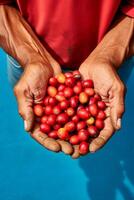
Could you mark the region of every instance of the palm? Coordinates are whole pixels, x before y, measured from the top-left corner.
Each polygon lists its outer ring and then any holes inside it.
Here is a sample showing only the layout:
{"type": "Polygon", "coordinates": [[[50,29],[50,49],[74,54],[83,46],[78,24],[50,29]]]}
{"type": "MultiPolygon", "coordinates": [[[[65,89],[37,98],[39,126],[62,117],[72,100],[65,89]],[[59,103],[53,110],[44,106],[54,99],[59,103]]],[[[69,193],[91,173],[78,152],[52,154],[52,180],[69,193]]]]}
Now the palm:
{"type": "Polygon", "coordinates": [[[105,120],[105,125],[104,129],[100,132],[99,136],[91,142],[90,147],[90,151],[93,152],[97,150],[104,145],[113,134],[115,130],[114,124],[115,116],[116,118],[115,107],[117,105],[114,105],[116,101],[116,97],[114,95],[115,90],[117,85],[122,84],[114,68],[110,65],[106,63],[105,64],[101,63],[103,64],[98,63],[100,64],[94,64],[93,68],[88,65],[89,66],[80,67],[80,71],[84,79],[92,79],[94,83],[94,88],[95,90],[101,97],[106,103],[107,107],[107,117],[105,120]]]}

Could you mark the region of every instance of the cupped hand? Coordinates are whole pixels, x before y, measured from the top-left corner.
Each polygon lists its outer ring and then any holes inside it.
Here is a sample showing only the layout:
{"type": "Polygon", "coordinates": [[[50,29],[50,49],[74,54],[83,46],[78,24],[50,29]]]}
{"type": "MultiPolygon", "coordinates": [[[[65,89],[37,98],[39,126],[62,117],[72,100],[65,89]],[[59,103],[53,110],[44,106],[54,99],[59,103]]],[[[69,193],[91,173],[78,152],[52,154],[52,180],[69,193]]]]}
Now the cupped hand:
{"type": "Polygon", "coordinates": [[[24,120],[24,124],[25,128],[26,131],[30,131],[32,128],[34,124],[34,118],[33,107],[34,103],[41,103],[45,95],[48,79],[54,74],[53,70],[50,66],[41,62],[37,64],[35,63],[30,64],[26,66],[22,75],[20,79],[14,88],[14,92],[17,99],[18,105],[18,109],[19,113],[24,120]]]}
{"type": "Polygon", "coordinates": [[[59,140],[55,140],[51,138],[50,138],[45,134],[40,131],[39,125],[34,119],[33,107],[34,103],[41,103],[45,95],[47,84],[48,81],[50,77],[55,75],[61,72],[61,69],[59,65],[53,60],[51,60],[51,68],[49,63],[45,63],[41,62],[31,64],[25,67],[24,72],[22,76],[14,88],[14,92],[17,99],[19,113],[24,120],[25,130],[29,132],[30,132],[31,137],[33,138],[42,145],[49,150],[57,152],[61,150],[62,151],[67,154],[72,154],[73,150],[73,147],[67,142],[59,140]]]}
{"type": "Polygon", "coordinates": [[[92,79],[94,83],[94,86],[95,90],[101,97],[106,103],[107,107],[107,117],[105,120],[105,126],[103,130],[102,130],[97,138],[93,139],[91,143],[90,142],[89,150],[90,152],[94,152],[101,148],[110,138],[117,129],[118,131],[121,127],[121,120],[124,110],[124,104],[125,88],[123,83],[119,77],[116,70],[110,61],[103,59],[105,60],[95,57],[95,59],[89,56],[89,58],[81,65],[79,69],[82,75],[83,79],[92,79]]]}

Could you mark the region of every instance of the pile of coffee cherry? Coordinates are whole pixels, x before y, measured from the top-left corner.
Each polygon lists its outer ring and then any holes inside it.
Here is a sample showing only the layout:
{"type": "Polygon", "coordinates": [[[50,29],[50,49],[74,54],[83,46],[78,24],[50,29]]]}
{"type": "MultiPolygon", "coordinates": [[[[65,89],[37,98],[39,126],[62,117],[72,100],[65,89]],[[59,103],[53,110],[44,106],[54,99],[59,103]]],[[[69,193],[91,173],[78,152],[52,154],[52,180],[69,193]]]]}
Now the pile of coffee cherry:
{"type": "Polygon", "coordinates": [[[106,117],[105,111],[106,105],[98,94],[95,93],[94,89],[93,80],[82,80],[81,76],[79,71],[74,71],[72,72],[61,73],[56,76],[49,79],[46,95],[42,103],[34,105],[34,113],[36,117],[36,121],[40,122],[40,130],[51,138],[64,140],[67,141],[73,145],[79,145],[79,151],[81,155],[87,154],[89,151],[89,144],[92,139],[98,136],[100,132],[104,127],[104,121],[106,117]]]}

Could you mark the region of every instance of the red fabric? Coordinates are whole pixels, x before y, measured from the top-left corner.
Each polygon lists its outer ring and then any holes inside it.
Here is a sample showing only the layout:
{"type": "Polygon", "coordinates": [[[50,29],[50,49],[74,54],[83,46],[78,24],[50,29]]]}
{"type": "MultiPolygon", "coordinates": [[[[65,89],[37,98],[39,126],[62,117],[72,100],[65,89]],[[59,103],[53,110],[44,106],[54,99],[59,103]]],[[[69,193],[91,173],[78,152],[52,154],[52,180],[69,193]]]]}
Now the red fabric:
{"type": "MultiPolygon", "coordinates": [[[[122,2],[121,0],[103,0],[99,1],[87,0],[76,0],[78,1],[70,0],[65,1],[61,0],[30,0],[26,1],[22,0],[17,0],[18,5],[21,12],[24,17],[29,23],[41,41],[44,45],[49,51],[57,60],[61,64],[67,66],[79,65],[91,52],[102,38],[108,29],[112,21],[122,2]]],[[[125,2],[127,3],[121,8],[124,14],[134,17],[134,0],[130,0],[125,2]]],[[[6,1],[0,1],[0,3],[7,2],[12,2],[12,0],[6,1]]]]}
{"type": "Polygon", "coordinates": [[[15,0],[0,0],[0,5],[6,5],[11,4],[15,2],[15,0]]]}
{"type": "Polygon", "coordinates": [[[122,12],[127,15],[131,17],[134,17],[134,0],[128,0],[124,6],[122,8],[122,12]]]}

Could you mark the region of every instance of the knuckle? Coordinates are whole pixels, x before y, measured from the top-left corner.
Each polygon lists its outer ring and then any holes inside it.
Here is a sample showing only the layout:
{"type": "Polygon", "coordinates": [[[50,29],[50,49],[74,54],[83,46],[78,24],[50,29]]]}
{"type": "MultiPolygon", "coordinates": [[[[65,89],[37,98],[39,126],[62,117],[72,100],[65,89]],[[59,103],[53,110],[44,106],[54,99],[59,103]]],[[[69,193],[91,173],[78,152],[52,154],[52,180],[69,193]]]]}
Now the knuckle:
{"type": "Polygon", "coordinates": [[[20,93],[21,89],[20,85],[18,83],[14,88],[14,92],[15,96],[16,96],[20,93]]]}
{"type": "Polygon", "coordinates": [[[121,116],[125,111],[124,103],[120,104],[120,106],[118,108],[118,112],[121,116]]]}
{"type": "Polygon", "coordinates": [[[122,82],[121,82],[117,83],[117,84],[116,88],[118,93],[123,94],[125,94],[125,89],[126,91],[125,86],[122,82]]]}
{"type": "Polygon", "coordinates": [[[95,140],[94,141],[95,145],[99,147],[99,148],[103,146],[106,142],[107,141],[105,137],[101,136],[100,136],[95,140]]]}
{"type": "Polygon", "coordinates": [[[35,132],[30,134],[30,136],[38,142],[43,145],[46,138],[48,138],[48,136],[46,134],[42,133],[38,130],[39,131],[35,131],[35,132]]]}

